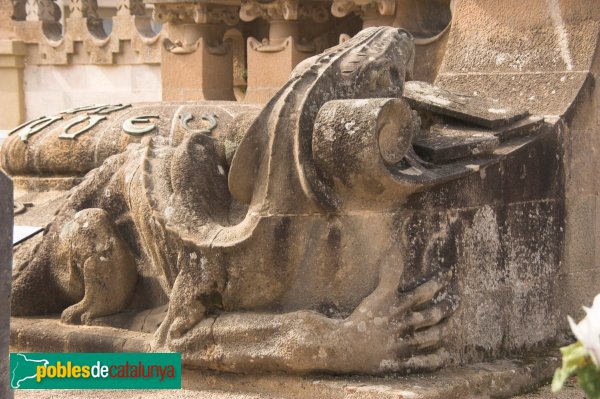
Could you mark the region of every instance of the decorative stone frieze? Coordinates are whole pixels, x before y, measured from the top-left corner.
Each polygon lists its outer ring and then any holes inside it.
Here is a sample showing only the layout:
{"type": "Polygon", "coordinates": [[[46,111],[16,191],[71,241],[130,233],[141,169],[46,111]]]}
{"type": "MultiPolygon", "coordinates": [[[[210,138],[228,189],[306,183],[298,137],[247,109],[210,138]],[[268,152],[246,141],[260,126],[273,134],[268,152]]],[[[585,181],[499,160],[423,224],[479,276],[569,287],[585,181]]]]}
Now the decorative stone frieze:
{"type": "Polygon", "coordinates": [[[59,7],[54,0],[27,0],[25,4],[26,16],[26,21],[42,21],[55,22],[59,20],[61,16],[61,12],[59,7]]]}
{"type": "Polygon", "coordinates": [[[327,3],[323,2],[311,2],[301,3],[297,0],[277,0],[267,3],[256,0],[243,0],[240,9],[240,18],[244,21],[248,22],[260,18],[267,20],[284,20],[291,21],[301,19],[311,19],[316,22],[322,23],[329,19],[329,13],[327,3]]]}
{"type": "Polygon", "coordinates": [[[61,10],[54,0],[12,0],[12,18],[7,20],[3,31],[13,32],[14,38],[23,42],[26,48],[25,61],[26,65],[108,64],[140,64],[160,62],[160,45],[163,37],[152,30],[150,17],[146,16],[143,0],[119,0],[110,33],[104,31],[96,0],[65,0],[65,5],[68,9],[68,17],[61,20],[61,10]]]}
{"type": "Polygon", "coordinates": [[[143,0],[119,0],[117,7],[117,15],[138,15],[142,16],[145,15],[145,10],[143,0]]]}
{"type": "Polygon", "coordinates": [[[228,26],[234,26],[239,22],[238,7],[218,6],[201,3],[156,3],[154,8],[153,17],[157,22],[166,23],[179,23],[214,24],[223,23],[228,26]]]}
{"type": "Polygon", "coordinates": [[[331,9],[331,13],[336,17],[341,18],[353,12],[357,13],[362,16],[371,16],[376,13],[382,16],[392,16],[395,14],[396,6],[396,0],[334,0],[331,9]]]}
{"type": "Polygon", "coordinates": [[[68,5],[70,13],[70,18],[99,18],[97,10],[97,4],[96,0],[69,0],[68,5]]]}

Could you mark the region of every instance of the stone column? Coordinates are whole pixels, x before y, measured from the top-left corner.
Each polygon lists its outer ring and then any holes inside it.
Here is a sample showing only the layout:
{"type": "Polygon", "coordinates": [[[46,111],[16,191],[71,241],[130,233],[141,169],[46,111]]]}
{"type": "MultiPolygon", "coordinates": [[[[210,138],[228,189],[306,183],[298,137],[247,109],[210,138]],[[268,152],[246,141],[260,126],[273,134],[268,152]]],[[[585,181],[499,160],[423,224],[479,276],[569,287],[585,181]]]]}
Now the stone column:
{"type": "Polygon", "coordinates": [[[13,189],[12,182],[4,173],[0,171],[0,397],[9,399],[14,398],[9,383],[9,354],[8,356],[10,337],[10,300],[12,273],[12,242],[13,220],[13,189]]]}
{"type": "Polygon", "coordinates": [[[26,53],[26,48],[24,43],[19,41],[4,40],[0,40],[0,82],[2,82],[2,89],[0,92],[0,129],[9,130],[22,123],[25,118],[25,109],[23,85],[23,74],[24,64],[23,59],[26,53]]]}
{"type": "Polygon", "coordinates": [[[299,19],[311,19],[316,22],[324,22],[329,18],[329,13],[324,5],[317,3],[298,4],[298,0],[276,0],[270,3],[265,3],[258,0],[251,0],[243,3],[240,12],[240,19],[248,22],[261,17],[269,22],[269,38],[261,41],[249,37],[247,45],[247,58],[248,80],[247,92],[244,102],[255,103],[266,103],[288,79],[294,67],[303,60],[317,53],[319,49],[313,42],[301,44],[299,34],[299,19]]]}
{"type": "Polygon", "coordinates": [[[363,28],[376,26],[393,25],[396,8],[396,0],[334,0],[331,9],[331,13],[336,17],[341,18],[353,12],[358,14],[363,21],[363,28]]]}
{"type": "Polygon", "coordinates": [[[233,63],[231,47],[222,41],[226,28],[239,24],[237,7],[188,2],[172,3],[155,2],[154,19],[165,24],[166,37],[161,58],[162,92],[163,100],[172,101],[205,100],[235,100],[233,89],[233,63]]]}

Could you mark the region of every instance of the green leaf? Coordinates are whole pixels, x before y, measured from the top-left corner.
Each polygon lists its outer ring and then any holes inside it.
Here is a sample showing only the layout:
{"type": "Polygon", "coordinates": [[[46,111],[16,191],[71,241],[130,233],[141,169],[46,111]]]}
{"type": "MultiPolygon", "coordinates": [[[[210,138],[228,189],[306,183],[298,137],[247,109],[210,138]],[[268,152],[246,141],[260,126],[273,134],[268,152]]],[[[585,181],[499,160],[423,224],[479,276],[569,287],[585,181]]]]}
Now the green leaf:
{"type": "Polygon", "coordinates": [[[552,392],[557,392],[561,390],[565,383],[568,379],[576,370],[567,370],[563,368],[558,368],[555,372],[552,383],[551,388],[552,392]]]}
{"type": "Polygon", "coordinates": [[[588,352],[580,341],[578,341],[573,344],[560,348],[560,350],[563,356],[563,366],[569,366],[577,364],[582,366],[586,364],[591,360],[588,352]]]}
{"type": "Polygon", "coordinates": [[[589,399],[600,399],[600,371],[593,363],[589,363],[589,364],[582,368],[577,372],[578,380],[579,384],[586,394],[589,399]]]}
{"type": "Polygon", "coordinates": [[[552,392],[558,392],[563,387],[565,382],[573,375],[591,363],[591,359],[588,352],[578,340],[577,342],[568,346],[561,348],[560,350],[563,356],[562,361],[562,367],[556,370],[552,383],[552,392]]]}

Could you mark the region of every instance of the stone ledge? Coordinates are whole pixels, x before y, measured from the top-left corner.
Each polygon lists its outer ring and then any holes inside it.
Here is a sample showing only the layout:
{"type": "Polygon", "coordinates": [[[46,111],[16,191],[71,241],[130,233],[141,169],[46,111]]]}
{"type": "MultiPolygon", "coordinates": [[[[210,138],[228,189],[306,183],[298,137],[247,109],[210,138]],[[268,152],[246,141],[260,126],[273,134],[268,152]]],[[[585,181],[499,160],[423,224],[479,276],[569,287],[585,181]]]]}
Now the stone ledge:
{"type": "MultiPolygon", "coordinates": [[[[184,370],[183,382],[185,397],[194,398],[212,397],[217,392],[226,392],[229,397],[258,397],[281,398],[340,399],[345,398],[362,399],[457,399],[483,397],[506,398],[532,390],[549,380],[560,363],[559,357],[546,354],[524,358],[498,361],[445,369],[432,374],[375,378],[359,376],[300,376],[273,374],[247,375],[184,370]]],[[[11,350],[44,351],[104,352],[109,351],[148,351],[152,334],[98,326],[72,326],[61,324],[57,318],[13,318],[11,320],[11,350]]]]}
{"type": "Polygon", "coordinates": [[[152,334],[99,326],[77,326],[60,323],[59,318],[40,318],[36,317],[26,318],[18,318],[12,317],[10,329],[10,347],[16,350],[39,352],[143,352],[149,351],[149,346],[152,334]]]}
{"type": "Polygon", "coordinates": [[[24,42],[15,40],[0,40],[0,55],[11,55],[24,56],[26,53],[26,46],[24,42]]]}

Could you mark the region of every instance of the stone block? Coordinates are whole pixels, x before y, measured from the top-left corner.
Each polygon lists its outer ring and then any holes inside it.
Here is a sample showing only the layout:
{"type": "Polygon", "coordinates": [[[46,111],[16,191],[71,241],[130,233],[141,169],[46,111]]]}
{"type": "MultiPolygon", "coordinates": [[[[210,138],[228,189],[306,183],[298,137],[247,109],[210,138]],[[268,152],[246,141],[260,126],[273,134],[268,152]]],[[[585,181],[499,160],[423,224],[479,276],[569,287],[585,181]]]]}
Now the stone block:
{"type": "Polygon", "coordinates": [[[527,109],[531,115],[564,115],[571,109],[571,105],[577,98],[582,86],[589,76],[588,72],[580,72],[572,71],[561,73],[550,73],[542,72],[533,74],[517,72],[509,74],[483,73],[473,74],[447,72],[441,71],[435,80],[436,85],[448,90],[453,90],[475,96],[484,95],[508,103],[513,107],[527,109]]]}
{"type": "Polygon", "coordinates": [[[509,106],[505,103],[485,97],[476,97],[469,94],[464,95],[459,92],[451,92],[425,82],[410,81],[405,84],[403,96],[407,99],[413,108],[427,110],[481,126],[491,128],[502,126],[516,121],[526,116],[529,113],[524,109],[513,105],[509,106]]]}
{"type": "Polygon", "coordinates": [[[212,48],[207,41],[201,38],[196,49],[192,52],[183,54],[176,54],[163,49],[162,54],[161,72],[162,82],[162,100],[173,101],[208,100],[235,100],[233,89],[233,67],[232,52],[229,48],[224,52],[219,49],[212,48]]]}
{"type": "Polygon", "coordinates": [[[14,41],[0,40],[0,82],[2,82],[2,89],[0,92],[0,129],[9,129],[23,122],[25,117],[25,99],[23,87],[23,70],[24,66],[23,62],[23,58],[25,54],[25,47],[23,43],[14,41]]]}
{"type": "Polygon", "coordinates": [[[582,130],[564,129],[565,157],[565,196],[568,198],[589,196],[598,194],[598,182],[596,176],[597,171],[600,166],[600,138],[597,133],[597,130],[582,130]]]}
{"type": "Polygon", "coordinates": [[[451,127],[447,125],[433,125],[429,134],[417,138],[412,142],[416,152],[427,161],[438,163],[449,162],[455,160],[493,152],[499,142],[498,138],[492,133],[479,131],[472,131],[467,128],[455,127],[451,127]]]}
{"type": "Polygon", "coordinates": [[[582,306],[590,306],[594,296],[600,292],[600,274],[597,257],[600,252],[600,242],[598,230],[600,225],[599,207],[600,203],[597,196],[581,196],[568,198],[566,204],[567,210],[565,220],[564,254],[561,269],[560,281],[561,291],[560,299],[563,317],[570,315],[578,318],[583,316],[582,306]]]}
{"type": "Polygon", "coordinates": [[[247,54],[248,82],[246,95],[244,99],[245,103],[266,103],[281,87],[289,78],[292,71],[296,65],[306,58],[314,54],[303,52],[298,50],[296,41],[292,37],[288,37],[276,51],[267,49],[263,49],[257,40],[252,38],[248,39],[247,54]]]}
{"type": "Polygon", "coordinates": [[[13,188],[11,180],[0,170],[0,397],[7,398],[12,398],[12,392],[9,387],[9,367],[8,356],[10,336],[10,299],[12,275],[12,240],[13,218],[13,188]]]}
{"type": "MultiPolygon", "coordinates": [[[[456,73],[476,73],[489,72],[506,75],[509,79],[512,74],[521,72],[534,73],[542,71],[556,72],[585,70],[589,68],[593,59],[595,45],[600,29],[600,9],[584,1],[559,0],[550,2],[543,0],[517,1],[505,2],[469,0],[460,3],[453,12],[452,31],[447,45],[452,51],[447,52],[442,69],[456,73]],[[565,41],[557,40],[558,34],[563,37],[565,41]]],[[[488,82],[487,87],[494,86],[488,82]]]]}

